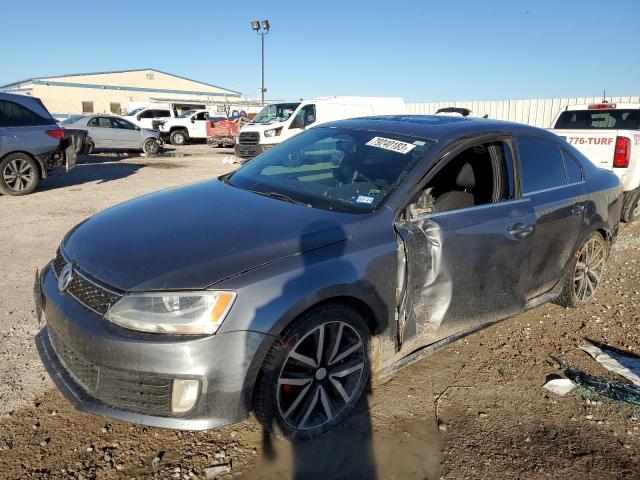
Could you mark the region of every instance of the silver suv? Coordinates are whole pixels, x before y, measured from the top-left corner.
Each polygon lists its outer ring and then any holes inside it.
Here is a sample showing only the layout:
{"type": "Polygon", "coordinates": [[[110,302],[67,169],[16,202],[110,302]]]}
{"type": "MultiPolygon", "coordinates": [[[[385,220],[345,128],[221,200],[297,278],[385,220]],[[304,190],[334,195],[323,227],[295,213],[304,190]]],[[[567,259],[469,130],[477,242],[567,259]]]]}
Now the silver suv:
{"type": "Polygon", "coordinates": [[[77,152],[82,148],[87,132],[79,131],[69,131],[61,129],[39,99],[28,96],[0,93],[0,193],[7,195],[24,195],[33,192],[40,180],[46,178],[49,171],[65,164],[68,170],[75,165],[77,152]]]}

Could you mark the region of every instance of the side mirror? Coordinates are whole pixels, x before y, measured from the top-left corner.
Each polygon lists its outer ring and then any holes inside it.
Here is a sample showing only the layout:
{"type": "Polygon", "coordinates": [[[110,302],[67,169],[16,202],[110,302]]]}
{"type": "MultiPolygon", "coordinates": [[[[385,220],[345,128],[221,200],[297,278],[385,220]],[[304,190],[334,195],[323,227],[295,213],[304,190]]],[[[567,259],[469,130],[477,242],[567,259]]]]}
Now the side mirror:
{"type": "Polygon", "coordinates": [[[137,120],[141,120],[142,116],[142,113],[136,116],[137,120]]]}
{"type": "Polygon", "coordinates": [[[195,117],[191,117],[191,123],[195,123],[195,117]]]}
{"type": "Polygon", "coordinates": [[[304,117],[301,115],[297,115],[293,120],[289,128],[293,129],[294,128],[304,128],[305,124],[304,123],[304,117]]]}
{"type": "Polygon", "coordinates": [[[135,126],[135,129],[138,131],[142,130],[141,129],[141,127],[137,126],[135,126]]]}

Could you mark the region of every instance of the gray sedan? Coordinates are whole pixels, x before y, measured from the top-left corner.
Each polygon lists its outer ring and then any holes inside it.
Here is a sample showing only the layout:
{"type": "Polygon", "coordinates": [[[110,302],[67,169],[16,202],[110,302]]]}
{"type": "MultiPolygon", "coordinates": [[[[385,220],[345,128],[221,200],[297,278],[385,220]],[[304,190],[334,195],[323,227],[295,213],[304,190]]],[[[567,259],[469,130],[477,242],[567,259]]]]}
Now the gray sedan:
{"type": "Polygon", "coordinates": [[[87,142],[88,146],[87,153],[91,153],[95,151],[112,151],[141,150],[148,154],[157,154],[163,143],[159,132],[153,130],[141,128],[128,121],[116,116],[104,115],[81,116],[75,122],[65,124],[65,127],[85,129],[89,132],[87,142]]]}
{"type": "Polygon", "coordinates": [[[343,421],[369,387],[370,374],[385,374],[478,329],[550,301],[574,308],[593,301],[620,219],[622,189],[616,174],[596,167],[575,148],[549,132],[524,125],[460,117],[396,116],[344,120],[309,129],[220,178],[147,195],[94,215],[67,233],[54,260],[35,278],[36,311],[47,319],[38,339],[39,352],[58,387],[81,410],[128,421],[183,430],[213,428],[244,419],[252,409],[263,426],[295,440],[317,436],[343,421]]]}

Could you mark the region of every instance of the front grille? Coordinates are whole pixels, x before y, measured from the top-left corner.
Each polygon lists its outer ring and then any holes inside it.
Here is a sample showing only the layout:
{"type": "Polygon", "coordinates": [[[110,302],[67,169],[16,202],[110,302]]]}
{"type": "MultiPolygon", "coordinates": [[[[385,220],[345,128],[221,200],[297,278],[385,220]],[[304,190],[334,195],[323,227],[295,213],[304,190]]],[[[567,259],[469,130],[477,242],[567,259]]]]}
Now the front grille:
{"type": "MultiPolygon", "coordinates": [[[[108,308],[120,299],[121,295],[115,293],[104,288],[89,280],[74,269],[74,276],[66,291],[84,305],[100,314],[105,314],[108,308]]],[[[56,277],[59,277],[61,271],[67,263],[59,249],[53,262],[53,266],[56,277]]]]}
{"type": "Polygon", "coordinates": [[[239,135],[239,143],[242,144],[255,145],[259,144],[260,139],[260,135],[259,132],[241,132],[239,135]]]}
{"type": "Polygon", "coordinates": [[[109,406],[131,412],[162,416],[171,415],[171,399],[172,379],[150,374],[109,368],[91,363],[76,353],[66,345],[59,335],[49,328],[49,337],[53,347],[64,366],[77,383],[92,396],[109,406]]]}

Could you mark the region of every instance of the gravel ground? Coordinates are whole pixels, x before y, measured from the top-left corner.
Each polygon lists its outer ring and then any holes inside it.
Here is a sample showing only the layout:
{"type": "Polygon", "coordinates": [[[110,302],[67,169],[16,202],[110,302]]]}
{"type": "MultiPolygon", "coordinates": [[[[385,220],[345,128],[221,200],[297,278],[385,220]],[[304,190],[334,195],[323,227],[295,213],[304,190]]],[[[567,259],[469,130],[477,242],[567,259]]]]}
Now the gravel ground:
{"type": "Polygon", "coordinates": [[[172,152],[194,156],[119,159],[93,155],[69,174],[49,178],[36,193],[26,197],[0,197],[0,339],[0,478],[199,478],[287,478],[355,478],[359,477],[437,479],[640,478],[640,411],[627,405],[600,398],[585,398],[576,393],[560,398],[541,388],[547,376],[558,372],[549,356],[556,356],[594,375],[607,376],[607,372],[576,347],[587,337],[638,353],[640,347],[640,223],[624,227],[611,255],[605,280],[594,304],[576,310],[546,305],[469,336],[383,380],[377,380],[353,419],[330,435],[295,447],[265,434],[255,419],[211,432],[178,432],[127,424],[76,412],[57,392],[41,366],[32,340],[37,328],[31,294],[33,273],[50,259],[65,232],[87,216],[116,203],[148,192],[208,178],[234,167],[221,161],[231,152],[198,145],[172,152]]]}

